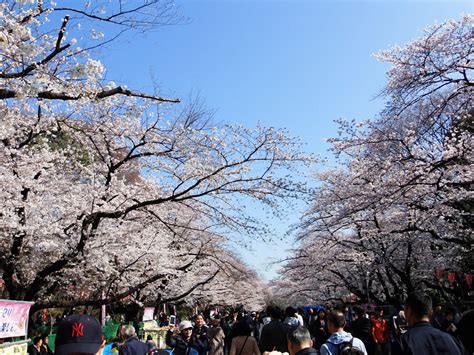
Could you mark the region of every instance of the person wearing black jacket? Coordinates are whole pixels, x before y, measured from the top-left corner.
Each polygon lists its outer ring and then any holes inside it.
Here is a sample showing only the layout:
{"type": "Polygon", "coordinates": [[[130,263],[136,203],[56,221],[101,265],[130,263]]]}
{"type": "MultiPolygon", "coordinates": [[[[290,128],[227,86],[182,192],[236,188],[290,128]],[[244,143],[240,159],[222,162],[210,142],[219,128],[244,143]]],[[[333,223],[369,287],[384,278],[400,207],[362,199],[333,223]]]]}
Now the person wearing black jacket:
{"type": "Polygon", "coordinates": [[[230,324],[231,319],[229,315],[227,315],[227,316],[221,319],[221,328],[223,329],[225,337],[224,342],[225,349],[225,353],[229,353],[228,352],[230,348],[233,335],[232,332],[232,328],[230,324]]]}
{"type": "Polygon", "coordinates": [[[145,355],[149,349],[147,344],[139,340],[137,336],[136,337],[136,332],[134,327],[130,325],[124,325],[121,330],[121,334],[125,340],[125,343],[119,347],[119,355],[145,355]]]}
{"type": "Polygon", "coordinates": [[[455,311],[453,308],[449,308],[446,312],[445,318],[441,326],[441,330],[453,336],[455,336],[456,330],[457,328],[454,321],[455,311]]]}
{"type": "Polygon", "coordinates": [[[368,354],[372,355],[374,350],[373,349],[374,347],[372,335],[372,323],[370,319],[366,317],[364,310],[360,307],[354,307],[355,319],[352,323],[351,328],[351,334],[355,337],[360,339],[364,344],[368,354]]]}
{"type": "Polygon", "coordinates": [[[474,337],[472,336],[474,333],[474,309],[464,313],[462,317],[458,323],[456,334],[456,336],[460,339],[464,346],[468,354],[474,354],[474,337]]]}
{"type": "Polygon", "coordinates": [[[31,355],[41,355],[41,352],[42,340],[40,336],[36,336],[38,337],[34,337],[33,342],[34,343],[29,346],[28,347],[28,354],[31,355]]]}
{"type": "Polygon", "coordinates": [[[53,353],[49,346],[49,339],[47,334],[45,334],[41,336],[42,342],[41,348],[40,349],[41,355],[53,355],[53,353]]]}
{"type": "Polygon", "coordinates": [[[287,342],[290,355],[316,355],[319,353],[313,347],[312,349],[313,343],[311,339],[311,335],[307,328],[303,327],[304,326],[300,326],[296,328],[289,331],[287,335],[287,342]]]}
{"type": "Polygon", "coordinates": [[[312,335],[313,333],[314,339],[314,346],[318,349],[326,342],[330,335],[327,328],[326,317],[326,312],[324,309],[320,309],[317,316],[316,320],[314,321],[311,330],[312,335]]]}
{"type": "Polygon", "coordinates": [[[203,344],[200,347],[199,354],[201,355],[205,355],[208,349],[208,327],[205,323],[203,314],[198,314],[195,318],[195,325],[192,331],[192,335],[194,343],[197,344],[203,344]]]}
{"type": "Polygon", "coordinates": [[[206,344],[200,341],[198,337],[193,337],[193,327],[190,321],[182,321],[179,325],[179,335],[173,335],[173,331],[174,327],[170,326],[170,330],[166,333],[166,343],[169,347],[173,349],[173,355],[196,355],[207,350],[207,342],[206,344]]]}
{"type": "Polygon", "coordinates": [[[263,327],[260,335],[259,346],[261,353],[268,351],[288,352],[286,336],[288,331],[288,327],[280,321],[281,316],[281,312],[279,308],[275,307],[270,310],[271,321],[263,327]]]}
{"type": "Polygon", "coordinates": [[[405,304],[405,317],[409,326],[408,331],[402,336],[402,350],[404,355],[461,355],[465,354],[463,345],[450,335],[435,328],[430,323],[429,316],[432,310],[432,303],[431,298],[427,295],[417,292],[409,295],[405,304]]]}

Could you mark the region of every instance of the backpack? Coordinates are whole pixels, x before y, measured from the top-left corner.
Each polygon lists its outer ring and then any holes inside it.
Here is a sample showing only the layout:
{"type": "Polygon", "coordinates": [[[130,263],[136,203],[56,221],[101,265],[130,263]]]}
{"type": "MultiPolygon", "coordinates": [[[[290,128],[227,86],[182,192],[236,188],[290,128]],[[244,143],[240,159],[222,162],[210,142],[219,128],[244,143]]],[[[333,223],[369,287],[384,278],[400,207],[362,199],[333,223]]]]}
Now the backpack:
{"type": "Polygon", "coordinates": [[[364,352],[358,348],[354,347],[353,344],[353,339],[355,338],[351,338],[351,340],[347,342],[343,342],[338,345],[338,355],[364,355],[364,352]]]}

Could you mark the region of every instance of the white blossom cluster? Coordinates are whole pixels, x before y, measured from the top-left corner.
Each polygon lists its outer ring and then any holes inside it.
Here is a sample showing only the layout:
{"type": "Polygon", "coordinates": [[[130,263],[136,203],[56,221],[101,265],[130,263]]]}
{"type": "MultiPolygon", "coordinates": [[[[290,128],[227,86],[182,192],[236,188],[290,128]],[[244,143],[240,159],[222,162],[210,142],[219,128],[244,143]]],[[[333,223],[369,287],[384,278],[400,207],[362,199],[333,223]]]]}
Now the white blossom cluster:
{"type": "MultiPolygon", "coordinates": [[[[336,168],[317,174],[319,185],[312,206],[302,218],[299,231],[301,244],[283,267],[280,278],[275,281],[275,288],[281,297],[295,297],[312,302],[345,297],[353,293],[361,300],[400,305],[407,293],[420,289],[432,289],[446,298],[453,297],[457,291],[436,279],[435,269],[455,271],[459,273],[473,273],[473,214],[473,103],[473,84],[474,80],[472,16],[466,16],[457,21],[452,20],[427,29],[426,35],[402,47],[395,47],[377,56],[393,65],[388,72],[388,83],[384,92],[388,99],[387,106],[378,117],[359,124],[340,120],[341,136],[330,140],[339,163],[336,168]]],[[[460,278],[456,287],[467,287],[460,278]]]]}
{"type": "MultiPolygon", "coordinates": [[[[256,202],[273,212],[282,201],[302,197],[306,192],[305,185],[292,180],[301,167],[314,159],[301,153],[299,143],[283,131],[264,127],[249,129],[238,125],[210,126],[204,111],[192,103],[183,108],[165,104],[178,101],[137,92],[104,80],[105,67],[74,40],[69,40],[69,22],[74,18],[54,4],[39,1],[0,7],[0,277],[4,279],[4,297],[36,301],[38,307],[116,302],[126,300],[154,303],[178,301],[236,303],[245,300],[254,305],[262,304],[264,287],[256,274],[250,271],[226,246],[228,241],[243,242],[266,235],[269,231],[249,214],[245,206],[246,200],[256,202]]],[[[66,9],[73,14],[81,14],[90,24],[75,29],[87,28],[101,15],[101,22],[134,28],[140,21],[132,22],[132,12],[124,10],[112,16],[105,2],[99,13],[97,5],[66,9]]],[[[162,6],[161,1],[146,1],[144,6],[162,6]]]]}

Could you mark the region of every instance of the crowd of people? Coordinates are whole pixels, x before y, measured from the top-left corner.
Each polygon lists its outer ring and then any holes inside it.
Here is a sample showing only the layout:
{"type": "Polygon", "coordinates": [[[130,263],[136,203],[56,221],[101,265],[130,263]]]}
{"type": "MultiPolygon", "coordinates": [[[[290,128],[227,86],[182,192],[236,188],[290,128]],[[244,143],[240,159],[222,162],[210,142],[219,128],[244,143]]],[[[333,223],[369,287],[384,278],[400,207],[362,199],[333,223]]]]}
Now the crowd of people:
{"type": "MultiPolygon", "coordinates": [[[[474,330],[474,310],[468,311],[458,321],[456,313],[448,309],[444,314],[438,306],[433,309],[430,297],[421,293],[415,293],[408,296],[404,309],[389,317],[385,316],[383,308],[376,308],[372,315],[362,308],[326,307],[310,308],[305,310],[289,307],[284,311],[277,307],[270,307],[264,312],[248,312],[240,311],[222,315],[212,314],[199,314],[189,320],[185,319],[169,323],[166,338],[166,345],[172,349],[173,355],[279,355],[286,353],[293,355],[344,355],[348,354],[369,355],[426,355],[461,355],[474,354],[473,340],[474,330]]],[[[57,355],[92,354],[100,354],[105,344],[101,328],[97,320],[89,315],[71,315],[60,321],[55,343],[57,355]]],[[[151,337],[144,341],[139,339],[133,326],[127,325],[121,328],[120,333],[123,341],[118,347],[119,355],[161,355],[163,350],[159,350],[151,337]]],[[[40,339],[35,338],[31,355],[45,355],[41,350],[44,345],[40,339]]]]}
{"type": "Polygon", "coordinates": [[[42,336],[37,336],[32,339],[33,340],[32,344],[28,347],[28,353],[31,355],[53,355],[53,353],[50,347],[49,346],[49,339],[48,335],[40,335],[42,336]]]}

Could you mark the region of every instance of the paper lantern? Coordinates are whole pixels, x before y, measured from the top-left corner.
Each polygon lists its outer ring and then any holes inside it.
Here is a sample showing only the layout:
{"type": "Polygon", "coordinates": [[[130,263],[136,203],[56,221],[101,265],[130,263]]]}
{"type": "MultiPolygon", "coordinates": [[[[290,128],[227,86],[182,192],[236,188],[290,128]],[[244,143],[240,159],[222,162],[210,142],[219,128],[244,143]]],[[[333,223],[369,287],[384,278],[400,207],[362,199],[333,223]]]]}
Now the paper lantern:
{"type": "Polygon", "coordinates": [[[471,274],[466,274],[465,276],[466,284],[467,284],[470,289],[473,282],[473,275],[471,274]]]}
{"type": "Polygon", "coordinates": [[[455,272],[448,272],[448,280],[451,284],[452,283],[455,281],[455,272]]]}

